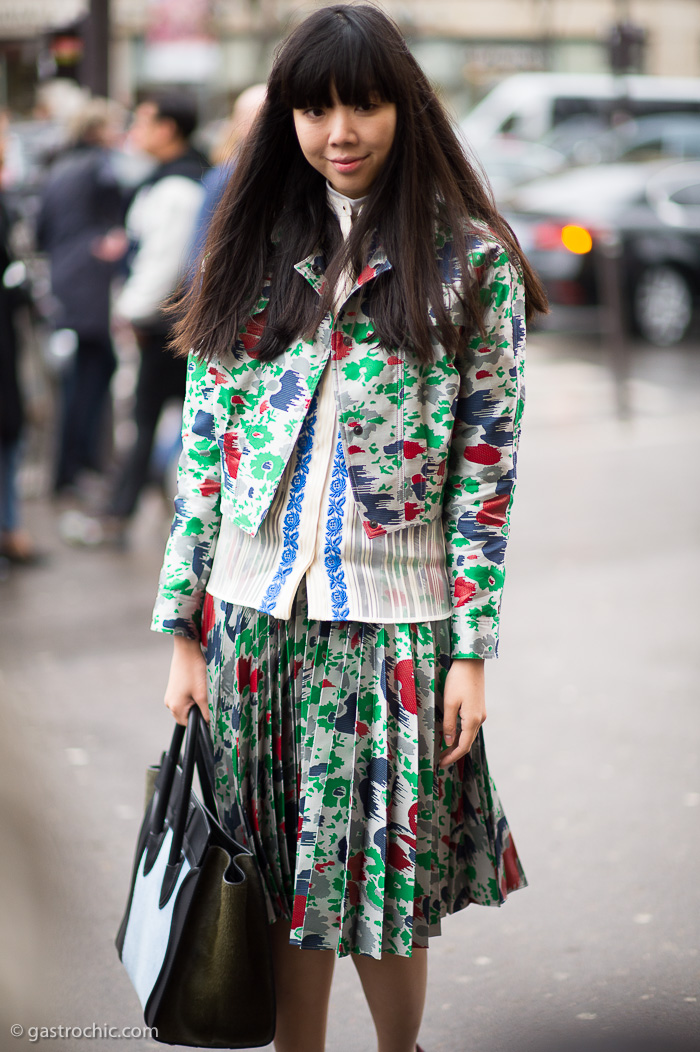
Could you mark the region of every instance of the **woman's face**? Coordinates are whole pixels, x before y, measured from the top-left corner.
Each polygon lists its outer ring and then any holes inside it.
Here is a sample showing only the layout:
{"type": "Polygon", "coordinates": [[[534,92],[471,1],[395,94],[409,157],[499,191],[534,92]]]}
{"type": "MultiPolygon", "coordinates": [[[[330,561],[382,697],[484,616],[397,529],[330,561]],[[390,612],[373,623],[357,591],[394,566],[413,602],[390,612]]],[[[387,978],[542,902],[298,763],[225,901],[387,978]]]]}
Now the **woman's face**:
{"type": "Polygon", "coordinates": [[[332,88],[332,105],[328,107],[316,107],[293,110],[296,132],[301,149],[307,161],[325,177],[334,189],[350,198],[360,198],[368,193],[385,163],[394,140],[396,127],[396,107],[394,103],[375,100],[367,107],[344,105],[332,88]]]}

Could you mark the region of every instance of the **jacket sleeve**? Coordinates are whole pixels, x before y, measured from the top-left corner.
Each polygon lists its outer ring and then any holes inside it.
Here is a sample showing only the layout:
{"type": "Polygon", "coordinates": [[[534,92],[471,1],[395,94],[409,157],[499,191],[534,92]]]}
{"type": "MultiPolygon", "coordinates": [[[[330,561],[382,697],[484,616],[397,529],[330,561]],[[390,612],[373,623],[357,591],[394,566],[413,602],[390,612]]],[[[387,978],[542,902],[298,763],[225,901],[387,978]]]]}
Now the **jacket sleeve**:
{"type": "Polygon", "coordinates": [[[215,390],[208,364],[189,356],[182,434],[183,447],[178,470],[178,490],[175,502],[175,513],[162,567],[151,627],[155,631],[186,636],[195,639],[200,637],[201,611],[212,564],[221,518],[220,502],[221,474],[220,454],[215,435],[213,404],[215,390]]]}
{"type": "Polygon", "coordinates": [[[451,641],[453,658],[483,658],[496,656],[498,645],[499,615],[504,577],[504,562],[516,473],[516,454],[524,402],[524,358],[525,344],[524,289],[522,275],[499,245],[498,255],[487,271],[480,291],[484,305],[485,339],[477,333],[459,362],[460,386],[450,452],[443,513],[446,547],[446,564],[452,592],[451,641]]]}

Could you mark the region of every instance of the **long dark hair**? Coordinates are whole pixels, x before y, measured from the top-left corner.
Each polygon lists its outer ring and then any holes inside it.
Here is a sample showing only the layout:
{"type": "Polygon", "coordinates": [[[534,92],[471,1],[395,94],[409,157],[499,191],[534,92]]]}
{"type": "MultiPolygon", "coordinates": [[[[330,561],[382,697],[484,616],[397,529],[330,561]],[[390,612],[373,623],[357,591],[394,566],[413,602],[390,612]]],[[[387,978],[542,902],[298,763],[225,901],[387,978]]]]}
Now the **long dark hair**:
{"type": "Polygon", "coordinates": [[[376,230],[393,267],[372,283],[372,321],[376,336],[385,348],[412,348],[424,362],[434,359],[430,333],[436,324],[441,344],[451,353],[459,351],[461,337],[445,307],[436,240],[438,225],[452,231],[455,262],[464,278],[460,290],[466,313],[466,335],[483,328],[479,288],[467,262],[467,238],[476,220],[486,224],[524,271],[527,311],[546,311],[546,297],[539,281],[520,252],[516,238],[498,212],[485,183],[468,160],[444,110],[395,24],[374,6],[338,4],[313,13],[281,44],[268,82],[267,97],[214,216],[204,250],[201,278],[191,284],[175,326],[174,347],[184,355],[191,349],[204,360],[216,359],[229,350],[258,302],[265,279],[271,277],[271,294],[255,357],[271,361],[299,336],[310,338],[329,309],[338,277],[349,262],[357,273],[365,261],[371,237],[376,230]],[[390,152],[346,243],[342,240],[337,220],[327,204],[325,178],[305,160],[296,137],[292,109],[330,106],[332,88],[344,105],[365,106],[378,98],[397,105],[396,133],[390,152]],[[326,259],[326,287],[320,296],[293,265],[318,249],[326,259]]]}

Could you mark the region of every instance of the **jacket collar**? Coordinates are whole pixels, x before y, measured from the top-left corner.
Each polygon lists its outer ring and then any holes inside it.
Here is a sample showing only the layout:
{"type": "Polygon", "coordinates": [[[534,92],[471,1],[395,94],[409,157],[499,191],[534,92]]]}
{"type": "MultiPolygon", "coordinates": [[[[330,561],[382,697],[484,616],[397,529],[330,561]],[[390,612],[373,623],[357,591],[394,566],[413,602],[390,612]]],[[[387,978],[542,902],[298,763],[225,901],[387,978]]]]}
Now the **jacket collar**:
{"type": "MultiPolygon", "coordinates": [[[[384,247],[376,234],[370,247],[369,260],[357,278],[352,288],[348,294],[348,298],[355,293],[358,289],[377,276],[392,268],[392,264],[388,259],[384,247]]],[[[322,254],[315,252],[294,265],[294,269],[304,277],[320,295],[324,292],[325,285],[325,261],[322,254]]]]}

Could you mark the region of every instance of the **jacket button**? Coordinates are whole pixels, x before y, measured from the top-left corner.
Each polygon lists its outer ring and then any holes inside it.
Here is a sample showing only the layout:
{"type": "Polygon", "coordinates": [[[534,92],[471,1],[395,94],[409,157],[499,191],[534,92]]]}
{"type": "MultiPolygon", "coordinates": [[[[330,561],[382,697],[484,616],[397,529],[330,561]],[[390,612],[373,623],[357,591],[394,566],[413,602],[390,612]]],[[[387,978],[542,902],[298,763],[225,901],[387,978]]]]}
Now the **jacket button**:
{"type": "Polygon", "coordinates": [[[354,434],[360,436],[358,435],[362,435],[363,431],[363,430],[362,426],[358,424],[353,429],[354,434]]]}
{"type": "Polygon", "coordinates": [[[378,523],[376,520],[372,520],[368,523],[372,529],[376,529],[378,527],[378,523]]]}

